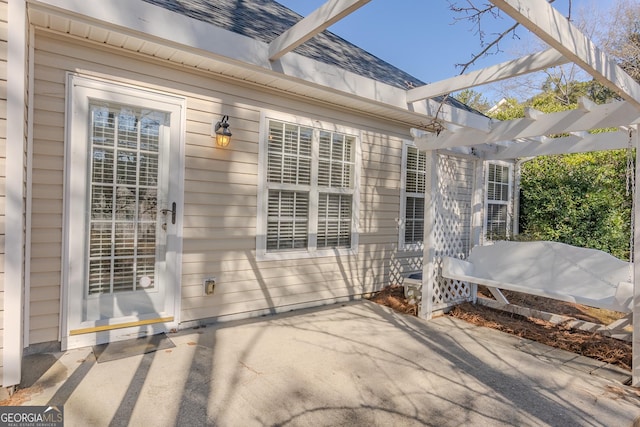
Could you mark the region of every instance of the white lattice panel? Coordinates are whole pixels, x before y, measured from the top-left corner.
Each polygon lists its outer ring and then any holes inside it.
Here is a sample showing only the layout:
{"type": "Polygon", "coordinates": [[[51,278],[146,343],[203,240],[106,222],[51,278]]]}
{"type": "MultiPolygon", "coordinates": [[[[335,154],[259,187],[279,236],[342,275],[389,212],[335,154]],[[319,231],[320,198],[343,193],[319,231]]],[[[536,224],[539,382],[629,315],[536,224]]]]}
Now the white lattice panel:
{"type": "Polygon", "coordinates": [[[471,285],[460,281],[443,278],[440,273],[442,265],[442,256],[465,258],[469,252],[472,211],[472,198],[474,182],[474,171],[475,161],[443,155],[439,155],[437,161],[438,173],[435,216],[435,221],[433,233],[434,255],[433,264],[435,281],[432,294],[432,310],[439,310],[472,299],[472,292],[471,285]]]}
{"type": "Polygon", "coordinates": [[[402,285],[406,277],[414,273],[421,272],[423,265],[423,252],[415,251],[399,251],[396,247],[392,253],[390,258],[389,275],[388,279],[390,284],[395,284],[402,285]]]}

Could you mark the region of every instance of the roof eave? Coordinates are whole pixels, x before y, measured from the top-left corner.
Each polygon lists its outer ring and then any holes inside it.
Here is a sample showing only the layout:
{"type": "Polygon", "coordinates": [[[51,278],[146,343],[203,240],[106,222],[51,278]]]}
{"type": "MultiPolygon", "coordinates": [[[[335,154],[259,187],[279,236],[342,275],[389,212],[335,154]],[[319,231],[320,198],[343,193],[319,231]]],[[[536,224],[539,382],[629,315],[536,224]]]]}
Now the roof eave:
{"type": "MultiPolygon", "coordinates": [[[[407,103],[407,91],[292,52],[275,61],[269,61],[269,44],[179,14],[144,2],[125,0],[110,0],[110,8],[97,8],[92,3],[69,0],[31,0],[29,4],[31,21],[36,25],[46,27],[52,16],[91,28],[112,32],[158,44],[183,53],[177,56],[181,64],[185,64],[185,55],[207,59],[207,65],[197,67],[233,78],[316,100],[389,120],[394,120],[414,128],[428,129],[436,114],[439,120],[477,129],[488,130],[491,123],[488,118],[448,105],[442,105],[432,100],[407,103]]],[[[91,38],[92,31],[84,31],[85,38],[91,38]]]]}

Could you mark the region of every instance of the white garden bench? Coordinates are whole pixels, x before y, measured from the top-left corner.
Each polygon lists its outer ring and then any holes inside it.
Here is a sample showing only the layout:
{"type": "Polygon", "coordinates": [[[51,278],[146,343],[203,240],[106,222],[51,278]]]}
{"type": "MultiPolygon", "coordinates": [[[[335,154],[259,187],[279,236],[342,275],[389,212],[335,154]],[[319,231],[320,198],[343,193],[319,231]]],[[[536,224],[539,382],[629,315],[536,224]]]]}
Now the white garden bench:
{"type": "Polygon", "coordinates": [[[545,241],[524,242],[502,241],[491,245],[474,247],[466,260],[449,257],[443,257],[442,276],[448,278],[486,286],[500,304],[510,304],[499,289],[513,291],[626,313],[626,317],[606,327],[607,330],[615,330],[630,324],[633,298],[633,285],[630,281],[630,264],[602,251],[577,247],[561,243],[545,241]]]}

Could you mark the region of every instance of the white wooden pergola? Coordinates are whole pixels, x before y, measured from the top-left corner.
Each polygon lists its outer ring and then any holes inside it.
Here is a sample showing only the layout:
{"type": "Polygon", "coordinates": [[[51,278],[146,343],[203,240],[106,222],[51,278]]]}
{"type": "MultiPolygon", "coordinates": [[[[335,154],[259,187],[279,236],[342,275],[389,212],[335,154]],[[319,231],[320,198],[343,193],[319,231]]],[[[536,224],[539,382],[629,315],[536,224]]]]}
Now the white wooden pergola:
{"type": "MultiPolygon", "coordinates": [[[[465,89],[519,76],[570,62],[577,64],[597,81],[619,95],[624,100],[601,105],[582,99],[577,110],[545,114],[529,108],[525,113],[525,118],[500,122],[469,120],[467,115],[457,115],[446,108],[433,110],[439,123],[445,129],[438,133],[416,133],[416,146],[429,152],[435,167],[435,153],[439,150],[461,147],[473,147],[480,152],[483,160],[502,160],[545,155],[627,148],[631,139],[632,147],[639,148],[638,127],[640,120],[640,86],[609,57],[545,0],[489,0],[496,6],[548,44],[549,48],[541,52],[434,83],[406,90],[406,102],[408,107],[421,101],[433,106],[435,97],[465,89]],[[590,130],[609,127],[619,129],[613,132],[590,134],[590,130]],[[561,138],[549,138],[555,134],[570,134],[561,138]]],[[[368,3],[370,0],[330,0],[275,39],[269,46],[269,59],[274,62],[329,26],[368,3]]],[[[432,264],[435,258],[430,228],[427,224],[425,234],[425,247],[423,273],[423,312],[427,318],[431,314],[432,288],[428,284],[434,281],[432,264]]],[[[633,386],[640,386],[640,322],[633,321],[633,386]]],[[[640,269],[633,265],[634,290],[633,319],[640,319],[640,269]]],[[[425,224],[435,220],[437,205],[433,196],[425,197],[425,224]]],[[[634,232],[634,259],[640,259],[640,231],[637,227],[634,232]]],[[[640,224],[640,211],[635,210],[635,224],[640,224]]],[[[640,177],[640,169],[636,166],[635,178],[640,177]]],[[[638,207],[639,198],[636,193],[634,203],[638,207]]]]}

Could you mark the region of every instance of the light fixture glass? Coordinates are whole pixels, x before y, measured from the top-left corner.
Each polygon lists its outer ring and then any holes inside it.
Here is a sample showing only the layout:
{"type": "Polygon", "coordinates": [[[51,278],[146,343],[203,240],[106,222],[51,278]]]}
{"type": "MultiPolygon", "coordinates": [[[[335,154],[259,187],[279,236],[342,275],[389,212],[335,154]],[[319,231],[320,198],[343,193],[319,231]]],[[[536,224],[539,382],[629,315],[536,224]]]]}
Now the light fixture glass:
{"type": "Polygon", "coordinates": [[[214,132],[216,139],[216,145],[221,147],[225,147],[229,145],[231,138],[232,134],[229,130],[228,116],[226,114],[222,119],[215,124],[214,132]]]}

